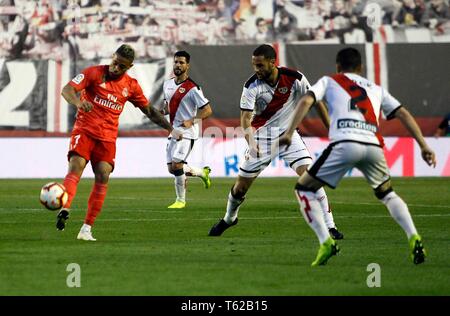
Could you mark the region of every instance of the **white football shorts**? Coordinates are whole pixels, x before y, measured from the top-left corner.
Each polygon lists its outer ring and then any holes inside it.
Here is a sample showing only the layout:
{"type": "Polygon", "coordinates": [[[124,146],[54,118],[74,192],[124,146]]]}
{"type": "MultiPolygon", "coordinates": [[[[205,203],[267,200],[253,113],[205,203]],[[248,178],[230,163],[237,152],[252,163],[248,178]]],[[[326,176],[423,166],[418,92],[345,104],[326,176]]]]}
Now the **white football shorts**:
{"type": "Polygon", "coordinates": [[[166,150],[166,158],[167,164],[174,162],[178,163],[182,162],[186,163],[189,155],[194,145],[195,140],[191,139],[187,139],[183,138],[183,139],[177,141],[177,140],[173,138],[169,138],[167,143],[166,150]]]}
{"type": "Polygon", "coordinates": [[[331,188],[335,188],[339,182],[350,169],[354,167],[361,171],[372,188],[375,189],[385,182],[390,179],[390,175],[382,148],[376,145],[355,142],[353,141],[339,141],[328,146],[314,163],[307,171],[310,175],[326,184],[331,188]]]}
{"type": "Polygon", "coordinates": [[[300,135],[295,132],[292,137],[292,143],[286,150],[286,146],[282,146],[281,148],[272,148],[275,140],[263,139],[256,140],[260,150],[260,154],[259,157],[250,156],[248,147],[244,155],[244,159],[239,168],[239,175],[243,177],[250,178],[256,177],[271,163],[272,159],[279,155],[295,172],[299,166],[312,164],[312,158],[307,148],[300,135]]]}

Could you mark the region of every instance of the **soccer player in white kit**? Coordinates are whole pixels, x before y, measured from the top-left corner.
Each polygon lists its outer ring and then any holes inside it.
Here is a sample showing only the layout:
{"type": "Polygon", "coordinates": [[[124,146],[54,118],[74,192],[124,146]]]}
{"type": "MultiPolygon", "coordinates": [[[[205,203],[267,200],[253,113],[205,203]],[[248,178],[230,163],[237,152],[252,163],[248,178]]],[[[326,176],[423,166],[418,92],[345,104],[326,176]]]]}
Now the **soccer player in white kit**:
{"type": "Polygon", "coordinates": [[[166,158],[169,172],[175,176],[175,183],[176,201],[167,208],[184,208],[186,205],[186,176],[198,177],[203,181],[205,188],[209,188],[211,185],[210,175],[211,170],[208,166],[201,168],[187,165],[187,159],[194,145],[195,140],[199,138],[199,129],[198,122],[210,116],[212,112],[209,100],[205,97],[200,87],[189,77],[188,73],[190,65],[190,54],[185,51],[179,51],[174,54],[173,72],[175,77],[165,81],[163,85],[164,101],[164,108],[160,110],[169,115],[170,122],[174,128],[175,132],[182,134],[182,139],[178,140],[172,137],[169,138],[166,149],[166,158]]]}
{"type": "Polygon", "coordinates": [[[435,153],[426,144],[420,129],[412,115],[386,90],[361,76],[362,70],[361,56],[358,50],[351,48],[346,48],[338,52],[336,59],[337,67],[337,74],[323,77],[302,97],[287,131],[280,139],[280,146],[292,144],[294,131],[306,115],[310,108],[316,101],[325,100],[328,104],[330,119],[330,127],[329,132],[330,144],[308,170],[299,178],[295,191],[303,217],[316,234],[320,243],[318,254],[312,266],[327,264],[328,259],[339,251],[337,244],[330,236],[321,216],[318,192],[325,184],[334,189],[347,171],[355,166],[362,172],[379,200],[385,205],[394,219],[404,230],[409,241],[411,259],[416,265],[424,262],[426,255],[421,238],[416,229],[406,204],[392,189],[389,172],[383,151],[384,142],[379,130],[379,115],[381,110],[388,119],[398,118],[419,144],[424,161],[429,165],[436,167],[435,153]]]}
{"type": "MultiPolygon", "coordinates": [[[[228,228],[237,224],[239,207],[245,199],[245,195],[255,179],[270,163],[277,153],[274,149],[280,136],[287,127],[296,105],[301,96],[305,94],[310,86],[305,76],[296,70],[275,66],[276,52],[272,46],[263,44],[253,51],[252,62],[255,73],[244,85],[240,103],[241,115],[241,126],[244,131],[248,146],[244,161],[240,166],[238,177],[229,194],[225,217],[210,229],[209,236],[219,236],[228,228]]],[[[311,156],[300,135],[296,132],[293,137],[293,142],[289,149],[279,151],[279,155],[300,176],[312,162],[311,156]]],[[[335,239],[343,239],[343,234],[337,230],[330,210],[325,190],[320,189],[320,205],[327,227],[335,239]]],[[[321,103],[323,116],[324,124],[328,125],[328,117],[325,106],[321,103]]]]}

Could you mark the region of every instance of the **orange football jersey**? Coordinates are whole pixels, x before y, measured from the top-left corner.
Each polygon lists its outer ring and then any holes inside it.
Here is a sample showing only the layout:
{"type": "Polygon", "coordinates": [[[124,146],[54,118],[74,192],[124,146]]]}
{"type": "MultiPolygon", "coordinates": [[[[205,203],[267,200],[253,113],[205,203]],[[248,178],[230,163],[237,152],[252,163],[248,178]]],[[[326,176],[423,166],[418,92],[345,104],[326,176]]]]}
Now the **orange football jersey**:
{"type": "Polygon", "coordinates": [[[144,108],[149,103],[136,79],[132,78],[126,73],[117,79],[105,81],[108,70],[108,65],[100,65],[86,68],[68,83],[78,91],[81,91],[81,100],[87,100],[94,106],[90,112],[86,112],[80,109],[78,110],[73,132],[82,131],[87,133],[93,138],[109,142],[115,142],[118,134],[119,117],[127,100],[137,107],[144,108]]]}

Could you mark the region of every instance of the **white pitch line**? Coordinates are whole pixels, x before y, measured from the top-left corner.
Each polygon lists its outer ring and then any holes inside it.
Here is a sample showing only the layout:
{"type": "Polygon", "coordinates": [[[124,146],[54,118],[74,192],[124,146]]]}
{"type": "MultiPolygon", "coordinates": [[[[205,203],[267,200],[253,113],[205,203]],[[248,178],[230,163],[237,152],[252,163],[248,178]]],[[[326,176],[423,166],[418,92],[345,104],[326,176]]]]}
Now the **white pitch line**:
{"type": "MultiPolygon", "coordinates": [[[[216,221],[217,217],[212,218],[156,218],[152,219],[144,218],[127,218],[105,219],[99,219],[96,221],[105,222],[145,222],[168,221],[216,221]]],[[[240,217],[241,220],[297,220],[303,218],[300,214],[297,216],[292,216],[270,217],[240,217]]],[[[392,218],[388,215],[366,215],[341,215],[335,216],[338,218],[392,218]]],[[[450,217],[450,214],[414,214],[413,217],[450,217]]],[[[23,221],[0,221],[0,224],[23,224],[23,221]]],[[[46,223],[50,221],[46,220],[33,220],[29,222],[38,223],[46,223]]]]}
{"type": "MultiPolygon", "coordinates": [[[[257,198],[251,199],[251,202],[246,203],[259,202],[271,202],[281,204],[297,204],[296,198],[290,199],[274,199],[257,198]]],[[[382,204],[379,202],[351,202],[340,200],[329,200],[331,205],[335,204],[358,205],[370,205],[379,206],[382,204]]],[[[161,198],[157,198],[145,197],[141,198],[127,197],[111,197],[106,200],[125,200],[148,201],[161,201],[161,198]]],[[[450,212],[450,207],[446,205],[437,205],[423,204],[407,203],[408,206],[411,207],[430,208],[432,209],[436,208],[441,209],[446,209],[450,212]]],[[[209,202],[212,200],[209,198],[196,198],[191,200],[192,202],[201,201],[205,201],[209,202]]],[[[32,211],[43,210],[38,208],[25,208],[16,211],[32,211]]],[[[6,210],[12,210],[9,208],[0,208],[0,212],[6,210]]],[[[224,197],[223,202],[226,203],[226,199],[224,197]]],[[[158,212],[157,210],[153,212],[158,212]]],[[[23,198],[23,196],[20,197],[23,198]]]]}
{"type": "MultiPolygon", "coordinates": [[[[0,214],[12,214],[18,212],[24,213],[28,211],[32,212],[45,211],[45,209],[41,208],[31,208],[15,209],[0,207],[0,214]]],[[[336,201],[330,201],[331,205],[335,204],[344,205],[360,205],[381,206],[381,203],[375,202],[358,202],[336,201]]],[[[435,209],[442,209],[450,211],[450,207],[445,205],[433,205],[415,204],[406,204],[410,207],[426,208],[435,209]]],[[[291,204],[297,204],[296,200],[276,199],[255,199],[255,201],[260,202],[271,202],[291,204]]],[[[134,212],[152,212],[159,213],[157,212],[166,213],[176,213],[181,212],[181,210],[177,211],[162,210],[140,209],[136,209],[127,211],[134,212]]],[[[199,201],[210,201],[210,199],[196,199],[192,202],[199,201]]],[[[78,208],[73,210],[78,211],[78,208]]],[[[119,211],[117,210],[110,210],[111,211],[119,211]]],[[[129,198],[130,200],[135,198],[129,198]]],[[[141,200],[140,198],[135,200],[141,200]]]]}
{"type": "MultiPolygon", "coordinates": [[[[183,221],[187,220],[192,221],[202,221],[211,220],[213,221],[218,219],[216,218],[191,218],[189,219],[185,218],[181,218],[147,219],[141,219],[121,218],[116,219],[103,219],[103,221],[112,221],[110,222],[119,221],[169,221],[173,220],[178,221],[183,221]]],[[[294,219],[298,219],[303,217],[299,214],[299,216],[281,217],[240,217],[241,220],[277,220],[294,219]]],[[[349,218],[353,217],[362,218],[391,218],[391,215],[359,215],[361,216],[355,215],[338,215],[337,218],[349,218]]],[[[412,217],[450,217],[450,214],[416,214],[412,217]]],[[[101,219],[98,220],[101,221],[101,219]]]]}
{"type": "MultiPolygon", "coordinates": [[[[331,201],[330,204],[340,204],[359,205],[380,205],[383,203],[371,202],[354,202],[336,201],[331,201]]],[[[409,206],[427,208],[439,208],[448,209],[450,212],[450,207],[445,205],[430,205],[406,203],[409,206]]]]}
{"type": "MultiPolygon", "coordinates": [[[[357,202],[337,201],[333,200],[329,202],[332,204],[339,204],[360,205],[381,205],[381,202],[357,202]]],[[[259,198],[254,201],[260,202],[293,203],[293,204],[297,203],[295,199],[263,199],[259,198]]],[[[450,212],[450,207],[445,205],[437,205],[411,204],[407,203],[408,206],[428,208],[441,208],[448,209],[450,212]]],[[[154,200],[162,200],[159,198],[142,198],[122,197],[117,198],[111,198],[111,200],[154,200]]],[[[211,199],[204,199],[196,198],[191,201],[211,201],[211,199]]]]}
{"type": "MultiPolygon", "coordinates": [[[[31,208],[17,209],[13,210],[10,208],[0,208],[0,215],[5,214],[12,214],[20,212],[21,213],[28,213],[26,212],[35,213],[41,212],[48,213],[52,213],[53,212],[56,216],[57,212],[58,211],[53,211],[47,210],[43,208],[31,208]]],[[[133,209],[127,210],[119,209],[121,210],[115,209],[107,209],[109,208],[105,209],[109,212],[116,212],[121,211],[119,212],[144,213],[179,213],[184,211],[182,210],[162,210],[140,209],[133,209]]],[[[71,209],[72,212],[84,212],[87,210],[83,209],[71,209]]]]}

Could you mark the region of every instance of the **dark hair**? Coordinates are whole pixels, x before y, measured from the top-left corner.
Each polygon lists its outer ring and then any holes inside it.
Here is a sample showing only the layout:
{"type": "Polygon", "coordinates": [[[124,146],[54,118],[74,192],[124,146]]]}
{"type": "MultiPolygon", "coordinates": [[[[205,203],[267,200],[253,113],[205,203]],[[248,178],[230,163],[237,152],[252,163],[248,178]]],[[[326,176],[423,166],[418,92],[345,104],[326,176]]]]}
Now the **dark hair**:
{"type": "Polygon", "coordinates": [[[336,63],[340,66],[342,70],[352,71],[357,69],[362,64],[362,60],[360,52],[356,49],[351,47],[347,48],[345,48],[339,51],[336,57],[336,63]]]}
{"type": "Polygon", "coordinates": [[[174,54],[174,58],[177,57],[185,57],[187,63],[190,63],[190,54],[188,52],[184,51],[178,51],[174,54]]]}
{"type": "Polygon", "coordinates": [[[135,57],[135,52],[133,48],[130,45],[126,44],[122,44],[116,51],[115,53],[131,61],[133,61],[135,57]]]}
{"type": "Polygon", "coordinates": [[[264,58],[269,59],[276,59],[277,55],[275,50],[272,46],[265,44],[263,44],[256,48],[253,53],[253,56],[264,56],[264,58]]]}
{"type": "Polygon", "coordinates": [[[265,24],[265,19],[261,17],[258,17],[256,20],[256,26],[260,26],[259,25],[260,22],[264,22],[265,24]]]}

